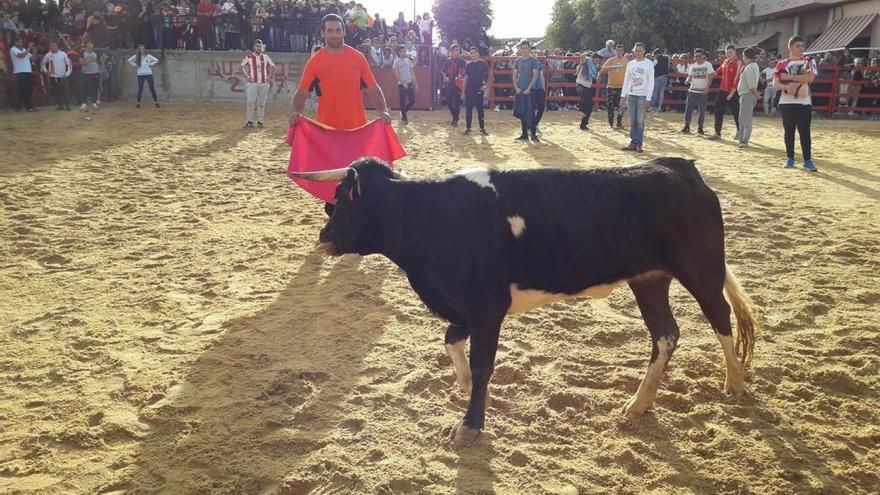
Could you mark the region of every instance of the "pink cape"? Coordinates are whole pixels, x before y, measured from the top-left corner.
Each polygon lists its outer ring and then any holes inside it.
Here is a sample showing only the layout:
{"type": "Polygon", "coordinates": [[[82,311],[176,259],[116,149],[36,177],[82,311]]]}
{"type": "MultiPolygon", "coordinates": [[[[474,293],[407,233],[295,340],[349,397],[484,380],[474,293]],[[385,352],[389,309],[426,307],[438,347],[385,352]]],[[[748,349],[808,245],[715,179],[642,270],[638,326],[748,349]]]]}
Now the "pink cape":
{"type": "Polygon", "coordinates": [[[393,166],[393,161],[407,156],[391,126],[384,124],[381,119],[377,119],[357,129],[345,130],[331,128],[301,116],[297,125],[288,129],[286,141],[291,147],[291,152],[288,169],[288,175],[294,182],[314,196],[328,203],[335,203],[334,193],[339,182],[317,182],[291,177],[290,172],[311,172],[328,170],[346,167],[359,158],[368,157],[378,158],[393,166]]]}

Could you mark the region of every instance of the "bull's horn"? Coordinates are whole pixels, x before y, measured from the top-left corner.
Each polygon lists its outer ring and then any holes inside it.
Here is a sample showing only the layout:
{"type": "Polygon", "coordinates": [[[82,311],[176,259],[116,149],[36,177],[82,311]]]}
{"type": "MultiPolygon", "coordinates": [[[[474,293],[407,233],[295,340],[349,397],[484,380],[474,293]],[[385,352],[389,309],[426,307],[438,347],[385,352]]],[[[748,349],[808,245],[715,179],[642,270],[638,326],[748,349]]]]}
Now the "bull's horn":
{"type": "Polygon", "coordinates": [[[290,172],[290,176],[316,182],[338,182],[343,180],[346,176],[349,170],[349,166],[344,168],[314,172],[290,172]]]}

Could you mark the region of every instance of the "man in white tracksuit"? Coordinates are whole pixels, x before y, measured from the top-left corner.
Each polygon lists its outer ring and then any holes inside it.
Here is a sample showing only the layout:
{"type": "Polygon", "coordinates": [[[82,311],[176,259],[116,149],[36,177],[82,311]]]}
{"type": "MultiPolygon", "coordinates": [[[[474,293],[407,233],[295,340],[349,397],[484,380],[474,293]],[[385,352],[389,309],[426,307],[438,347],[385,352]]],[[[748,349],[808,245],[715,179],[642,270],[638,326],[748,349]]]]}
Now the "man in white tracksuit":
{"type": "Polygon", "coordinates": [[[643,144],[647,109],[650,105],[652,97],[654,84],[654,67],[652,62],[645,57],[645,47],[643,43],[639,42],[634,44],[635,59],[628,62],[625,69],[625,75],[623,87],[621,93],[621,107],[628,107],[630,114],[630,144],[622,149],[628,151],[643,152],[643,144]]]}
{"type": "Polygon", "coordinates": [[[255,41],[253,51],[246,55],[241,65],[241,70],[248,79],[248,85],[246,90],[247,100],[247,119],[246,128],[254,128],[254,112],[256,109],[256,127],[264,128],[265,105],[271,83],[274,79],[276,67],[268,55],[263,52],[264,45],[260,39],[255,41]]]}

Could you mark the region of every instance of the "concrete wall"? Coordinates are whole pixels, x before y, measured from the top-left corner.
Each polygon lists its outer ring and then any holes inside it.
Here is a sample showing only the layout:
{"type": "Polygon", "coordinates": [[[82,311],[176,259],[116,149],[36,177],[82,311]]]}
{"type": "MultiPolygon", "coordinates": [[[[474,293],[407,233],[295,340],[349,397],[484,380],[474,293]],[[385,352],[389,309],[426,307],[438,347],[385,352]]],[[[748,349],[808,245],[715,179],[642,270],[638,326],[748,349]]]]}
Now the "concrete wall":
{"type": "MultiPolygon", "coordinates": [[[[247,78],[241,74],[240,65],[245,56],[245,51],[166,51],[165,53],[153,52],[153,55],[160,59],[160,64],[154,67],[154,77],[157,91],[160,101],[220,101],[239,102],[243,101],[247,78]]],[[[303,54],[281,53],[269,53],[278,68],[266,104],[285,105],[289,103],[301,76],[302,70],[308,56],[303,54]]],[[[137,88],[136,69],[126,63],[127,58],[135,53],[121,50],[113,54],[119,63],[119,75],[120,95],[124,98],[135,100],[137,88]]],[[[150,99],[147,88],[145,100],[150,99]]]]}

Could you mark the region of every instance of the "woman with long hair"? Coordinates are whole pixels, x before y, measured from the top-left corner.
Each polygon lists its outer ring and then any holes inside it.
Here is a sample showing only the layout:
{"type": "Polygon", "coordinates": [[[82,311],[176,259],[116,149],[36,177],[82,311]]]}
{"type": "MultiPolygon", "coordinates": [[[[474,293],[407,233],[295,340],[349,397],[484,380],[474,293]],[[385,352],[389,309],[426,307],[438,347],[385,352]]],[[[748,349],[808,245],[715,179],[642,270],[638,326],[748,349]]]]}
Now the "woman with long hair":
{"type": "Polygon", "coordinates": [[[129,64],[137,68],[138,84],[137,100],[136,107],[140,108],[143,94],[144,82],[148,83],[156,108],[160,107],[155,89],[152,67],[160,62],[158,59],[147,53],[145,46],[141,43],[138,47],[138,53],[127,60],[129,64]]]}

